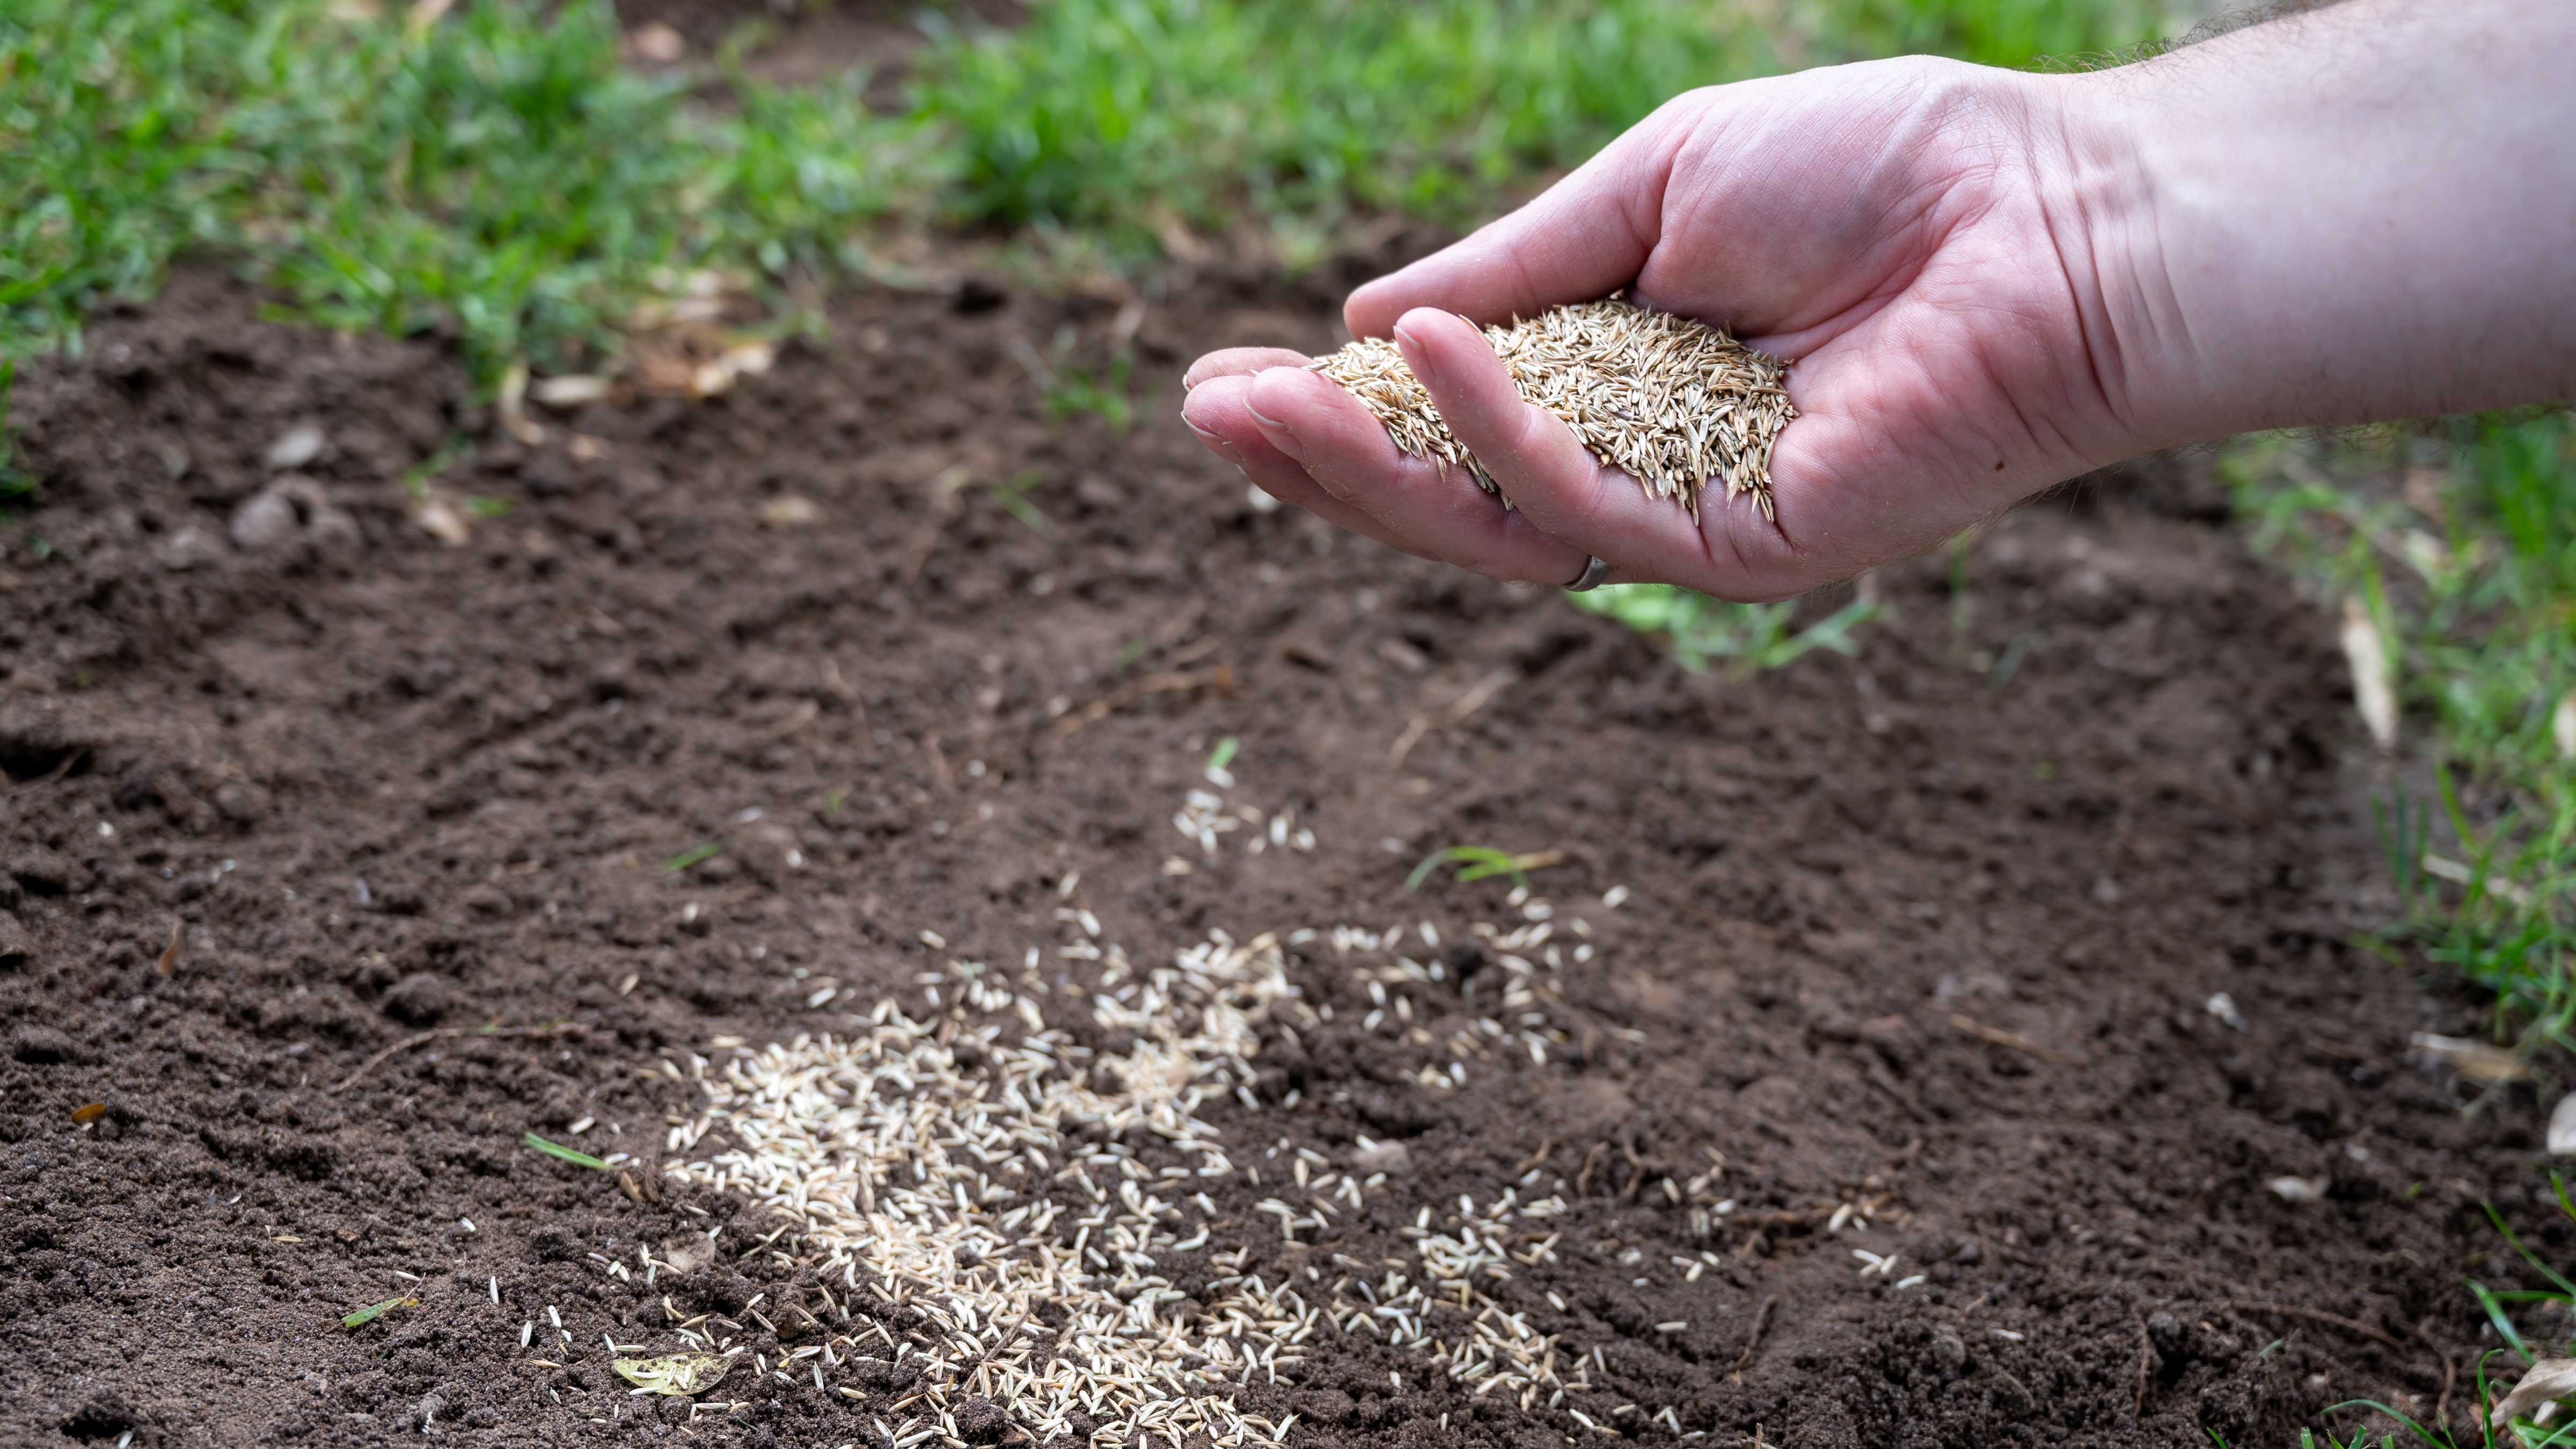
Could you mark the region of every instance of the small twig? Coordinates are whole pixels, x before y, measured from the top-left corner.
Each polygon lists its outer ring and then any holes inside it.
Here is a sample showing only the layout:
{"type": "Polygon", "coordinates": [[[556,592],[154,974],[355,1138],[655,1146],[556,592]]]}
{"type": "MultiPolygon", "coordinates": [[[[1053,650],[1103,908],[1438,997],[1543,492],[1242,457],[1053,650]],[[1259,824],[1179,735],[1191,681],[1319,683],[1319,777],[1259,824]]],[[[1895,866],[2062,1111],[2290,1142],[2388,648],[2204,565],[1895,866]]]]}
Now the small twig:
{"type": "Polygon", "coordinates": [[[2145,1404],[2148,1392],[2153,1353],[2150,1337],[2146,1325],[2142,1323],[2137,1334],[2140,1352],[2137,1370],[2133,1408],[2133,1417],[2143,1420],[2145,1404]]]}
{"type": "MultiPolygon", "coordinates": [[[[88,746],[81,746],[68,753],[52,770],[41,776],[5,785],[0,793],[9,793],[31,789],[58,781],[66,776],[90,752],[88,746]]],[[[5,784],[7,776],[0,774],[0,784],[5,784]]]]}
{"type": "Polygon", "coordinates": [[[1512,1170],[1512,1176],[1518,1177],[1538,1167],[1551,1158],[1559,1143],[1557,1139],[1549,1137],[1544,1139],[1539,1149],[1512,1170]]]}
{"type": "Polygon", "coordinates": [[[1950,1019],[1951,1026],[1963,1033],[1990,1044],[2022,1052],[2059,1065],[2080,1065],[2080,1058],[2066,1054],[2024,1035],[1984,1024],[1962,1014],[1953,1014],[1950,1019]]]}
{"type": "Polygon", "coordinates": [[[1587,1152],[1576,1180],[1576,1195],[1580,1197],[1587,1196],[1592,1178],[1599,1164],[1599,1159],[1609,1145],[1605,1142],[1596,1142],[1587,1152]]]}
{"type": "Polygon", "coordinates": [[[2449,1407],[2456,1377],[2456,1360],[2446,1352],[2443,1359],[2445,1368],[2444,1383],[2437,1403],[2435,1426],[2438,1431],[2447,1433],[2449,1426],[2449,1407]]]}
{"type": "Polygon", "coordinates": [[[588,1028],[580,1024],[564,1023],[542,1027],[504,1027],[494,1026],[439,1028],[400,1041],[377,1052],[339,1083],[326,1089],[334,1095],[345,1090],[382,1064],[404,1051],[438,1040],[470,1036],[550,1038],[584,1034],[588,1028]]]}
{"type": "Polygon", "coordinates": [[[1764,1337],[1772,1315],[1780,1299],[1777,1293],[1765,1300],[1759,1309],[1747,1343],[1730,1371],[1730,1377],[1739,1376],[1752,1362],[1764,1337]]]}
{"type": "Polygon", "coordinates": [[[1060,736],[1069,736],[1120,709],[1159,694],[1196,692],[1203,689],[1226,695],[1233,694],[1235,681],[1230,665],[1219,664],[1203,670],[1167,672],[1143,676],[1055,721],[1054,730],[1060,736]]]}
{"type": "Polygon", "coordinates": [[[2402,1350],[2403,1346],[2398,1339],[2382,1330],[2357,1320],[2325,1311],[2280,1304],[2244,1301],[2231,1301],[2223,1305],[2233,1311],[2264,1313],[2300,1318],[2336,1327],[2370,1339],[2392,1349],[2402,1350]]]}

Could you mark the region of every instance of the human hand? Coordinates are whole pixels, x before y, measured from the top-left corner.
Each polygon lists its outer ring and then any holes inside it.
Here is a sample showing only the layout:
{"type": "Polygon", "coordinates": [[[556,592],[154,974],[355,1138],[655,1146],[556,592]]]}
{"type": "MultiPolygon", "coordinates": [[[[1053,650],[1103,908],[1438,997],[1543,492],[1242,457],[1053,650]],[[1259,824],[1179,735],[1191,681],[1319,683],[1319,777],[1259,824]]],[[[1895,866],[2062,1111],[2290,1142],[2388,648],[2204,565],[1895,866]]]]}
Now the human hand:
{"type": "Polygon", "coordinates": [[[2096,338],[2102,281],[2080,220],[2050,91],[2034,77],[1918,58],[1847,66],[1696,91],[1675,99],[1533,202],[1444,251],[1359,289],[1345,307],[1353,335],[1392,335],[1454,432],[1494,474],[1514,512],[1460,471],[1400,454],[1365,407],[1288,351],[1240,348],[1204,356],[1188,373],[1184,420],[1272,495],[1400,550],[1507,579],[1566,585],[1597,555],[1616,581],[1669,581],[1735,600],[1781,598],[1931,545],[2017,499],[2123,453],[2122,401],[2096,338]],[[1705,498],[1698,520],[1591,457],[1559,419],[1520,400],[1476,327],[1625,288],[1637,303],[1728,327],[1754,346],[1792,360],[1787,389],[1801,416],[1780,436],[1771,464],[1773,517],[1750,496],[1705,498]]]}
{"type": "Polygon", "coordinates": [[[1519,508],[1510,512],[1465,476],[1398,453],[1363,406],[1284,351],[1212,353],[1191,369],[1185,421],[1274,495],[1403,550],[1509,579],[1569,584],[1598,556],[1618,581],[1665,580],[1733,599],[1776,599],[1922,548],[2052,483],[2151,448],[2265,427],[2345,423],[2556,401],[2576,397],[2576,123],[2576,9],[2466,0],[2432,11],[2404,0],[2345,0],[2096,74],[2041,76],[1918,58],[1840,67],[1692,92],[1668,104],[1532,203],[1452,247],[1354,293],[1345,318],[1356,335],[1392,332],[1449,425],[1519,508]],[[1793,363],[1786,388],[1801,414],[1777,440],[1771,518],[1749,497],[1706,499],[1697,521],[1592,460],[1558,419],[1521,402],[1474,327],[1626,287],[1636,302],[1712,322],[1793,363]]]}

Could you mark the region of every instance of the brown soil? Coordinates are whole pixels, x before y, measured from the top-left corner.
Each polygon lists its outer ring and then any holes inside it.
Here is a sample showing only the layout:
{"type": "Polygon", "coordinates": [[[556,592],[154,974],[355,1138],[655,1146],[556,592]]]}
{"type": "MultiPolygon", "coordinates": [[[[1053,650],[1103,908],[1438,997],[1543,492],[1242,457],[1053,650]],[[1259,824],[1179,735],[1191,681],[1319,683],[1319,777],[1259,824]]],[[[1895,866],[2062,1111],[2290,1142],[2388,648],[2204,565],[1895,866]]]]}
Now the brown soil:
{"type": "MultiPolygon", "coordinates": [[[[797,1292],[797,1270],[756,1252],[644,1291],[589,1259],[719,1222],[739,1254],[781,1225],[718,1195],[653,1178],[658,1203],[518,1145],[523,1130],[656,1157],[665,1115],[694,1110],[663,1057],[828,1030],[950,954],[1005,962],[1057,941],[1060,880],[1142,961],[1228,930],[1497,916],[1500,884],[1402,886],[1412,861],[1450,842],[1565,852],[1536,884],[1600,949],[1562,967],[1564,1049],[1541,1066],[1478,1058],[1470,1092],[1421,1087],[1436,1048],[1358,1023],[1370,999],[1321,945],[1293,953],[1293,979],[1341,1025],[1266,1047],[1263,1104],[1213,1109],[1251,1162],[1281,1137],[1345,1161],[1359,1133],[1403,1143],[1414,1183],[1346,1222],[1339,1253],[1400,1254],[1413,1209],[1539,1172],[1575,1201],[1559,1259],[1499,1287],[1537,1326],[1604,1349],[1600,1390],[1556,1410],[1476,1397],[1380,1341],[1327,1338],[1288,1384],[1244,1391],[1313,1445],[1579,1443],[1574,1407],[1638,1440],[1673,1438],[1618,1406],[1669,1407],[1703,1443],[1813,1446],[2284,1444],[2328,1402],[2379,1396],[2462,1419],[2479,1324],[2460,1277],[2510,1280],[2478,1200],[2535,1225],[2531,1099],[2464,1117],[2459,1084],[2405,1061],[2409,1031],[2475,1020],[2344,941],[2379,908],[2342,758],[2356,747],[2328,625],[2243,554],[2212,488],[2178,468],[2116,478],[2004,520],[1957,576],[1939,559],[1890,569],[1864,650],[1745,681],[1686,675],[1608,622],[1266,512],[1173,421],[1179,364],[1202,346],[1272,338],[1325,346],[1338,285],[1200,279],[1149,311],[1138,339],[1138,427],[1048,415],[1018,356],[1098,355],[1116,308],[1018,298],[861,297],[771,374],[716,402],[596,406],[527,448],[492,430],[439,342],[337,341],[257,321],[254,298],[202,272],[21,382],[13,411],[44,498],[0,539],[0,1280],[0,1443],[379,1443],[429,1428],[468,1443],[867,1444],[883,1404],[740,1374],[730,1415],[631,1397],[605,1371],[602,1331],[797,1292]],[[1319,847],[1202,863],[1168,818],[1225,735],[1242,797],[1297,810],[1319,847]],[[410,525],[400,476],[464,434],[445,486],[508,505],[450,549],[410,525]],[[581,1342],[532,1368],[518,1329],[550,1303],[581,1342]],[[434,1039],[332,1088],[414,1033],[491,1022],[532,1034],[434,1039]],[[308,426],[319,441],[282,488],[270,451],[308,426]],[[1687,1205],[1661,1190],[1723,1155],[1725,1174],[1687,1205]],[[337,1315],[398,1292],[420,1300],[353,1331],[337,1315]],[[2267,1180],[2325,1178],[2323,1200],[2284,1201],[2267,1180]],[[794,494],[812,521],[764,528],[763,508],[794,494]],[[992,483],[1021,483],[1044,528],[1010,513],[992,483]],[[1704,1240],[1690,1218],[1721,1193],[1737,1205],[1704,1240]],[[1418,714],[1439,720],[1394,768],[1389,751],[1418,714]],[[1892,1275],[1862,1275],[1853,1248],[1900,1254],[1892,1275]],[[1842,1203],[1874,1204],[1867,1228],[1826,1229],[1842,1203]],[[829,973],[848,998],[809,1010],[809,980],[829,973]]],[[[1221,1206],[1275,1272],[1303,1266],[1235,1193],[1221,1206]]]]}

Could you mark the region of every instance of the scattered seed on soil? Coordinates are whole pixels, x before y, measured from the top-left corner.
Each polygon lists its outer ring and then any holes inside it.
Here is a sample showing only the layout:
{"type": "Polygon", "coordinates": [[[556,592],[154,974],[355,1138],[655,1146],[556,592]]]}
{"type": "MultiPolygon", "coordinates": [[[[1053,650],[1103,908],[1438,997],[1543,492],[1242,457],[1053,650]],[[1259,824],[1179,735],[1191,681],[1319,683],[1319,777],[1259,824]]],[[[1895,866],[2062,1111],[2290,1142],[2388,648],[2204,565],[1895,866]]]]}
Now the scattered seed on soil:
{"type": "MultiPolygon", "coordinates": [[[[1630,473],[1649,498],[1673,501],[1697,516],[1704,491],[1715,485],[1728,499],[1747,493],[1771,516],[1770,460],[1778,434],[1797,414],[1785,392],[1786,363],[1743,346],[1719,329],[1671,314],[1644,309],[1616,298],[1550,309],[1533,319],[1483,329],[1522,397],[1560,418],[1600,463],[1630,473]]],[[[1382,422],[1402,452],[1465,468],[1486,491],[1501,492],[1490,473],[1456,438],[1392,340],[1364,337],[1309,366],[1349,390],[1382,422]]]]}

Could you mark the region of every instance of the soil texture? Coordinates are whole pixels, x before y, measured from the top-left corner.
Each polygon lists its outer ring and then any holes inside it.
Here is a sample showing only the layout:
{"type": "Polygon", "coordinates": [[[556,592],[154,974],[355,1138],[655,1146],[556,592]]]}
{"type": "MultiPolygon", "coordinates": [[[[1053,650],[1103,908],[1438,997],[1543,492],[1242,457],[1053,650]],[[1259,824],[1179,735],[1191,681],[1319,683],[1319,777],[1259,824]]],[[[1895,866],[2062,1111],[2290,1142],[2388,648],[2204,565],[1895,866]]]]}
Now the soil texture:
{"type": "MultiPolygon", "coordinates": [[[[1265,1273],[1398,1258],[1462,1196],[1561,1194],[1554,1249],[1484,1291],[1596,1362],[1587,1391],[1525,1408],[1382,1338],[1323,1331],[1296,1370],[1239,1391],[1301,1444],[1554,1446],[1604,1437],[1731,1446],[2283,1445],[2327,1403],[2369,1396],[2464,1424],[2480,1325],[2460,1278],[2513,1281],[2481,1200],[2557,1248],[2532,1197],[2539,1110],[2525,1088],[2464,1115],[2472,1089],[2407,1055],[2412,1032],[2476,1030],[2474,1010],[2346,943],[2382,909],[2333,624],[2244,553],[2215,487],[2183,464],[2111,475],[2003,519],[1968,555],[1885,569],[1861,648],[1753,678],[1684,674],[1648,642],[1558,600],[1405,559],[1256,502],[1175,420],[1181,366],[1217,344],[1333,345],[1342,276],[1181,278],[1142,311],[975,286],[957,297],[868,293],[724,397],[540,411],[533,445],[494,425],[443,342],[335,339],[259,320],[259,298],[203,269],[19,382],[11,420],[42,493],[0,535],[0,1338],[12,1363],[0,1443],[371,1443],[869,1445],[900,1385],[735,1373],[712,1411],[627,1393],[604,1349],[677,1312],[725,1317],[770,1364],[807,1341],[777,1307],[812,1303],[792,1221],[657,1168],[699,1100],[661,1064],[856,1026],[952,960],[1026,960],[1078,995],[1083,915],[1143,963],[1223,931],[1431,930],[1399,1020],[1321,935],[1286,948],[1288,976],[1322,1025],[1264,1035],[1257,1088],[1203,1109],[1271,1187],[1228,1183],[1213,1205],[1265,1273]],[[1529,853],[1558,951],[1537,1054],[1477,1041],[1495,976],[1471,924],[1531,925],[1508,881],[1404,883],[1417,860],[1453,844],[1529,853]],[[1256,1209],[1299,1152],[1389,1178],[1364,1206],[1290,1243],[1256,1209]],[[1311,829],[1312,850],[1176,830],[1194,788],[1311,829]],[[1133,333],[1132,428],[1047,391],[1133,333]],[[721,1258],[646,1287],[601,1264],[712,1227],[721,1258]],[[435,476],[465,541],[424,531],[404,479],[461,445],[435,476]],[[527,1131],[636,1165],[597,1173],[522,1147],[527,1131]]],[[[1027,1437],[979,1410],[955,1418],[979,1442],[1027,1437]]]]}

